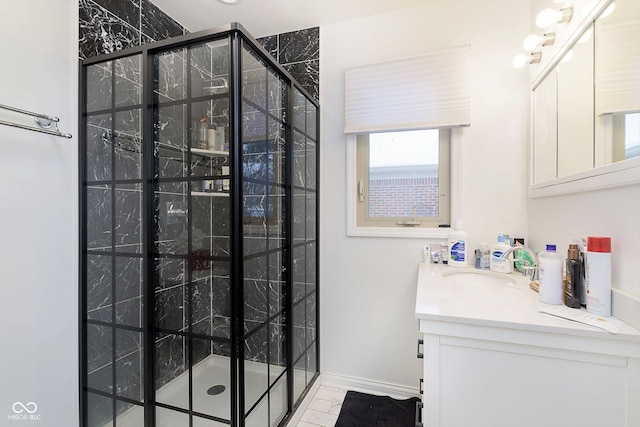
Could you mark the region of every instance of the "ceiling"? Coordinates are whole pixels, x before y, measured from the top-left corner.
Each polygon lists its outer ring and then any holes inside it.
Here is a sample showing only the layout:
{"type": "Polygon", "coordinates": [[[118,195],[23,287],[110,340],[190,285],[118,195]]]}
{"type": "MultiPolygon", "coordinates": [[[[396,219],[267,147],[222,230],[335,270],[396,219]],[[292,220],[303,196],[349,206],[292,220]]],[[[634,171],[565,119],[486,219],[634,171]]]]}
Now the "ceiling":
{"type": "Polygon", "coordinates": [[[336,23],[358,18],[417,6],[435,0],[240,0],[234,5],[225,4],[218,0],[151,0],[162,10],[192,32],[203,30],[238,21],[254,38],[307,28],[336,23]]]}

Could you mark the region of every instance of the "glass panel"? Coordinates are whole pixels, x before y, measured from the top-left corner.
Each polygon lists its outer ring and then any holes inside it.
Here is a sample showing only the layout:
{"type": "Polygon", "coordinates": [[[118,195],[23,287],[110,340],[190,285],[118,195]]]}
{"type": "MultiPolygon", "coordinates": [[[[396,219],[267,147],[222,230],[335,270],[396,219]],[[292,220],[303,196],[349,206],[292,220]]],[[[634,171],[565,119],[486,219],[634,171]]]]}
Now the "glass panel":
{"type": "Polygon", "coordinates": [[[115,250],[119,252],[142,253],[142,184],[132,184],[130,185],[117,185],[115,191],[115,198],[116,220],[115,224],[116,234],[115,250]]]}
{"type": "Polygon", "coordinates": [[[191,47],[190,49],[191,61],[191,97],[226,95],[229,89],[228,76],[229,78],[229,50],[227,38],[217,41],[191,47]]]}
{"type": "Polygon", "coordinates": [[[188,224],[187,205],[187,190],[186,183],[181,182],[158,184],[155,194],[155,203],[157,211],[155,216],[156,240],[157,247],[160,254],[175,254],[186,255],[188,252],[188,235],[187,228],[188,224]]]}
{"type": "Polygon", "coordinates": [[[269,316],[268,307],[268,299],[267,264],[267,255],[259,257],[245,260],[244,265],[244,301],[245,333],[263,325],[267,320],[269,316]]]}
{"type": "Polygon", "coordinates": [[[287,413],[287,390],[286,377],[284,377],[275,385],[274,385],[270,392],[270,427],[274,427],[277,426],[287,413]]]}
{"type": "Polygon", "coordinates": [[[154,125],[155,153],[156,160],[157,176],[161,178],[180,178],[186,176],[186,148],[188,143],[187,139],[186,118],[186,106],[181,104],[179,105],[165,106],[157,107],[156,113],[158,116],[157,121],[154,125]]]}
{"type": "Polygon", "coordinates": [[[269,142],[267,146],[268,154],[267,160],[268,162],[268,181],[274,183],[283,184],[285,181],[285,159],[286,157],[285,128],[283,123],[279,121],[269,120],[269,142]]]}
{"type": "Polygon", "coordinates": [[[115,147],[114,149],[115,161],[116,179],[124,180],[141,179],[142,158],[141,121],[141,113],[139,109],[134,110],[120,111],[115,114],[115,134],[113,139],[115,147]]]}
{"type": "Polygon", "coordinates": [[[437,218],[439,214],[438,179],[439,145],[439,130],[430,130],[376,133],[369,134],[369,189],[368,216],[380,218],[437,218]]]}
{"type": "Polygon", "coordinates": [[[113,388],[112,377],[112,329],[108,327],[89,324],[87,327],[87,363],[88,387],[106,392],[111,393],[113,388]]]}
{"type": "Polygon", "coordinates": [[[116,79],[115,80],[115,106],[119,107],[141,104],[142,88],[140,76],[141,70],[141,55],[134,56],[118,59],[114,61],[116,79]]]}
{"type": "Polygon", "coordinates": [[[188,376],[185,372],[186,368],[186,339],[182,336],[170,334],[158,334],[156,338],[154,360],[155,358],[155,376],[156,400],[161,403],[187,409],[189,408],[189,393],[188,389],[189,385],[188,376]]]}
{"type": "Polygon", "coordinates": [[[305,138],[303,134],[295,130],[294,129],[293,150],[293,185],[303,187],[305,186],[306,178],[306,153],[305,138]]]}
{"type": "Polygon", "coordinates": [[[253,53],[243,48],[242,57],[242,91],[243,99],[253,104],[258,108],[266,112],[267,108],[267,71],[261,60],[255,57],[253,53]]]}
{"type": "Polygon", "coordinates": [[[193,339],[193,353],[194,365],[192,369],[193,387],[193,411],[227,420],[230,420],[231,401],[230,378],[231,363],[229,358],[210,354],[212,351],[212,342],[207,340],[193,339]]]}
{"type": "Polygon", "coordinates": [[[316,239],[316,192],[306,192],[306,222],[305,220],[306,227],[306,232],[305,239],[308,241],[312,241],[316,239]]]}
{"type": "Polygon", "coordinates": [[[112,104],[112,70],[111,61],[98,64],[91,65],[86,68],[87,98],[86,110],[89,112],[103,110],[111,108],[112,104]]]}
{"type": "Polygon", "coordinates": [[[117,412],[116,427],[140,427],[144,425],[144,409],[142,406],[120,401],[116,401],[117,412]]]}
{"type": "Polygon", "coordinates": [[[115,260],[115,269],[116,273],[115,277],[116,285],[116,323],[142,328],[142,301],[143,291],[142,268],[142,258],[117,257],[115,260]]]}
{"type": "Polygon", "coordinates": [[[267,359],[268,345],[268,328],[266,324],[265,326],[245,338],[245,361],[244,365],[245,369],[245,407],[247,411],[253,406],[268,388],[269,379],[267,359]]]}
{"type": "Polygon", "coordinates": [[[155,297],[155,310],[154,314],[156,327],[167,330],[176,331],[183,331],[185,324],[184,299],[185,285],[178,285],[172,287],[161,289],[156,288],[155,297]]]}
{"type": "Polygon", "coordinates": [[[272,384],[279,378],[286,368],[287,359],[286,354],[286,331],[283,316],[279,316],[269,323],[269,336],[270,340],[269,345],[269,383],[272,384]]]}
{"type": "Polygon", "coordinates": [[[87,423],[88,427],[104,427],[113,426],[113,399],[89,392],[86,395],[87,419],[87,423]]]}
{"type": "Polygon", "coordinates": [[[143,346],[143,334],[138,332],[122,330],[116,330],[116,389],[117,395],[123,397],[142,402],[143,400],[143,365],[144,367],[142,344],[143,346]]]}
{"type": "Polygon", "coordinates": [[[243,182],[244,232],[244,253],[247,255],[264,252],[267,248],[266,229],[268,211],[267,194],[267,186],[248,182],[243,182]]]}
{"type": "Polygon", "coordinates": [[[218,98],[201,102],[196,102],[191,105],[190,134],[191,141],[190,147],[199,149],[221,151],[228,151],[229,139],[229,101],[226,96],[225,98],[218,98]]]}
{"type": "Polygon", "coordinates": [[[154,61],[158,76],[154,86],[158,102],[163,102],[181,100],[186,97],[185,61],[186,53],[186,49],[177,49],[172,51],[162,53],[155,56],[154,61]]]}
{"type": "Polygon", "coordinates": [[[293,361],[297,360],[304,352],[307,346],[306,337],[306,322],[307,318],[306,313],[306,299],[303,299],[294,305],[291,322],[293,330],[293,361]]]}
{"type": "Polygon", "coordinates": [[[305,246],[298,246],[293,249],[293,293],[292,298],[294,302],[296,302],[305,297],[306,292],[305,277],[306,279],[305,250],[305,246]]]}
{"type": "Polygon", "coordinates": [[[87,303],[86,308],[87,318],[91,320],[96,320],[108,322],[112,321],[112,311],[111,307],[112,303],[112,256],[92,255],[88,254],[86,258],[87,260],[87,268],[86,295],[87,303]]]}
{"type": "Polygon", "coordinates": [[[316,152],[317,148],[315,142],[307,138],[306,145],[306,171],[305,175],[307,188],[312,189],[316,189],[316,152]]]}
{"type": "Polygon", "coordinates": [[[247,417],[245,421],[245,427],[269,427],[269,411],[268,398],[266,395],[247,417]]]}
{"type": "Polygon", "coordinates": [[[306,125],[305,132],[311,139],[315,140],[317,131],[316,127],[317,121],[317,109],[314,104],[312,104],[310,100],[306,100],[306,125]]]}
{"type": "Polygon", "coordinates": [[[306,386],[306,370],[305,363],[306,357],[305,359],[304,354],[295,364],[293,370],[294,381],[293,384],[293,401],[296,403],[301,396],[306,386]]]}
{"type": "Polygon", "coordinates": [[[316,352],[315,345],[306,352],[307,364],[306,370],[307,374],[306,377],[307,385],[310,385],[312,381],[317,370],[316,352]]]}
{"type": "Polygon", "coordinates": [[[112,145],[110,136],[111,134],[112,118],[110,114],[87,117],[86,123],[87,127],[86,132],[86,177],[87,181],[99,181],[110,180],[112,176],[112,145]]]}
{"type": "Polygon", "coordinates": [[[110,186],[106,185],[101,185],[97,186],[91,186],[86,188],[86,204],[87,226],[87,249],[102,250],[110,251],[112,247],[112,191],[110,186]]]}
{"type": "Polygon", "coordinates": [[[304,190],[292,189],[293,197],[293,211],[292,226],[293,240],[294,244],[303,242],[305,241],[306,225],[305,223],[306,219],[306,196],[304,190]]]}
{"type": "Polygon", "coordinates": [[[215,337],[227,339],[231,338],[230,328],[231,322],[230,318],[231,314],[231,301],[229,273],[229,264],[225,262],[214,262],[212,267],[212,330],[211,334],[215,337]]]}
{"type": "Polygon", "coordinates": [[[300,91],[293,87],[293,94],[294,98],[293,103],[293,125],[297,130],[304,131],[306,130],[306,124],[305,126],[306,116],[306,99],[300,91]]]}
{"type": "Polygon", "coordinates": [[[155,427],[189,427],[189,415],[184,413],[167,409],[160,407],[155,408],[156,413],[155,416],[156,420],[155,427]]]}
{"type": "Polygon", "coordinates": [[[220,423],[216,421],[211,420],[194,416],[193,419],[193,427],[228,427],[229,423],[220,423]]]}

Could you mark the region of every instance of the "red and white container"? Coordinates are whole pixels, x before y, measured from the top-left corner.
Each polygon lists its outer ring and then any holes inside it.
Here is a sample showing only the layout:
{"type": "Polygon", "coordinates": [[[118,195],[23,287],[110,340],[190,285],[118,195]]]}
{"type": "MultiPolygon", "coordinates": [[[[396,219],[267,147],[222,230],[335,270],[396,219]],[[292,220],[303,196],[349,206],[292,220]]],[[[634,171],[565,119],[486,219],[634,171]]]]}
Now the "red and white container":
{"type": "Polygon", "coordinates": [[[611,316],[611,241],[610,237],[588,237],[587,248],[586,267],[586,298],[587,312],[598,315],[605,316],[611,316]]]}

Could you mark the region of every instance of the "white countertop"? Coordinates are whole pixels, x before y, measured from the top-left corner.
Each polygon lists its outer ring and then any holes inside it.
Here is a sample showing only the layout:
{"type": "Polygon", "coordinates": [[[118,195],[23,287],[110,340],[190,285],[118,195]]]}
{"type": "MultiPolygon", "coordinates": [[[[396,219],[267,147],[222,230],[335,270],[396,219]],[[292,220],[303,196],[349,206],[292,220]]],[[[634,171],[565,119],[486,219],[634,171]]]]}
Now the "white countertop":
{"type": "MultiPolygon", "coordinates": [[[[454,270],[460,269],[441,264],[421,263],[419,267],[415,313],[418,319],[487,326],[588,337],[601,338],[640,343],[640,331],[625,324],[619,332],[615,334],[597,328],[538,312],[540,308],[547,305],[538,301],[538,293],[529,288],[529,280],[519,272],[509,274],[493,273],[497,279],[504,278],[505,284],[500,286],[484,286],[480,284],[459,283],[449,280],[442,280],[442,275],[454,270]]],[[[467,267],[468,272],[478,272],[472,267],[467,267]]]]}

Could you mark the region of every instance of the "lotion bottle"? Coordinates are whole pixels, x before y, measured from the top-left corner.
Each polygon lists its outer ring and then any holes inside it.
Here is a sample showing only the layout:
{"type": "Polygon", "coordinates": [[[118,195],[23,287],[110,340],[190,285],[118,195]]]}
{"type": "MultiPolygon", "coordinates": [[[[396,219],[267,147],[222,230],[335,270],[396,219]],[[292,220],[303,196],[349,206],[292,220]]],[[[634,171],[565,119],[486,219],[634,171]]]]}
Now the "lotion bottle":
{"type": "Polygon", "coordinates": [[[587,312],[602,316],[611,316],[611,237],[588,237],[586,265],[586,305],[587,312]]]}
{"type": "Polygon", "coordinates": [[[563,259],[561,255],[556,252],[556,245],[552,244],[546,244],[546,250],[540,253],[539,258],[539,300],[544,303],[555,305],[562,305],[564,301],[563,295],[564,291],[562,274],[563,264],[563,259]]]}
{"type": "Polygon", "coordinates": [[[452,230],[448,236],[448,256],[449,260],[448,265],[452,267],[459,267],[463,268],[467,267],[467,234],[462,229],[462,224],[460,219],[456,219],[452,230]]]}

